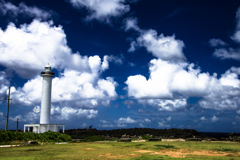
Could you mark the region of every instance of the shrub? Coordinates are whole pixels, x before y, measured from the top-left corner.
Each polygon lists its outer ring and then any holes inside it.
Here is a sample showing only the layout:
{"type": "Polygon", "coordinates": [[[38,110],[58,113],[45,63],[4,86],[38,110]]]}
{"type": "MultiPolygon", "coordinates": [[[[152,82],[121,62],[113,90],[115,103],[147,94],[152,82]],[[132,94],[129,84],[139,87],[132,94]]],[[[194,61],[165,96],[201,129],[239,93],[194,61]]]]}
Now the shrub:
{"type": "Polygon", "coordinates": [[[144,136],[143,134],[142,139],[147,140],[149,140],[151,137],[152,139],[152,137],[145,135],[144,136]]]}
{"type": "Polygon", "coordinates": [[[82,142],[95,141],[102,141],[106,138],[99,136],[89,136],[85,137],[85,138],[80,141],[82,142]]]}
{"type": "Polygon", "coordinates": [[[0,130],[0,143],[8,143],[15,140],[21,140],[19,141],[25,140],[23,141],[36,140],[42,142],[66,142],[71,141],[71,136],[64,134],[56,132],[50,132],[52,131],[45,132],[41,134],[40,134],[29,132],[24,133],[20,132],[10,131],[0,130]]]}

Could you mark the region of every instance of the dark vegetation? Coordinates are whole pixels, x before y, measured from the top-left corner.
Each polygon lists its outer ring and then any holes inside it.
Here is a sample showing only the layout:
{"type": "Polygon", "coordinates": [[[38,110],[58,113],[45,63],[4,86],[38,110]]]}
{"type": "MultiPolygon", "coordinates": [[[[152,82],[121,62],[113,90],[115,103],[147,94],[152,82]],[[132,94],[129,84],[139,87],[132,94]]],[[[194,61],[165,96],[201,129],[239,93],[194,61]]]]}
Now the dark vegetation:
{"type": "Polygon", "coordinates": [[[161,129],[143,128],[132,128],[128,129],[123,129],[107,130],[87,129],[70,129],[65,131],[65,133],[69,135],[74,139],[83,139],[88,136],[97,135],[103,137],[110,137],[121,138],[123,134],[124,135],[129,135],[130,137],[128,138],[139,137],[137,136],[142,136],[143,139],[156,138],[185,138],[183,139],[189,138],[193,138],[193,136],[198,137],[204,137],[201,133],[195,130],[191,129],[174,129],[176,128],[168,129],[161,129]]]}
{"type": "MultiPolygon", "coordinates": [[[[92,128],[87,129],[70,129],[65,131],[65,133],[69,135],[74,139],[84,139],[87,137],[92,136],[96,136],[105,138],[105,140],[110,140],[124,138],[138,139],[140,137],[143,139],[147,140],[151,140],[153,141],[159,139],[157,140],[164,139],[176,139],[181,138],[186,140],[187,141],[199,141],[203,140],[210,141],[233,141],[240,142],[240,135],[239,135],[235,133],[231,133],[226,136],[219,136],[209,135],[211,136],[204,135],[197,131],[193,129],[178,129],[174,128],[170,129],[163,129],[141,128],[120,129],[108,130],[98,130],[94,128],[92,128]]],[[[91,140],[94,141],[96,140],[91,140]]]]}
{"type": "Polygon", "coordinates": [[[44,133],[40,134],[29,132],[24,133],[20,132],[10,131],[0,130],[0,144],[4,144],[9,143],[12,141],[17,141],[15,140],[24,141],[28,141],[33,140],[43,142],[64,142],[71,141],[71,136],[65,134],[54,132],[49,131],[44,133]]]}

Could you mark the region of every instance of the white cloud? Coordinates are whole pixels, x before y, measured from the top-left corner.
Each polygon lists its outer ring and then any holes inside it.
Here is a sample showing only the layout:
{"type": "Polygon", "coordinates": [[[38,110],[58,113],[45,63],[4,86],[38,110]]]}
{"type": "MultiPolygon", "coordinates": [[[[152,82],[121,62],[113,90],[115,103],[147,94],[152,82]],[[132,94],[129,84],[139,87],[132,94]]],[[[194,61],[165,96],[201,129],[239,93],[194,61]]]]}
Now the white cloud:
{"type": "Polygon", "coordinates": [[[172,116],[170,116],[166,118],[166,121],[170,122],[172,120],[171,117],[172,116]]]}
{"type": "Polygon", "coordinates": [[[112,17],[116,17],[120,16],[124,14],[130,10],[130,6],[123,4],[127,1],[125,0],[70,0],[71,4],[75,7],[78,8],[85,7],[89,10],[90,16],[87,16],[86,20],[91,20],[96,19],[101,21],[105,21],[108,23],[110,22],[110,18],[112,17]]]}
{"type": "Polygon", "coordinates": [[[3,116],[3,112],[0,112],[0,116],[3,116]]]}
{"type": "MultiPolygon", "coordinates": [[[[101,104],[107,106],[105,105],[109,105],[111,99],[116,99],[117,95],[115,88],[117,84],[110,76],[105,79],[100,79],[99,76],[101,72],[98,71],[101,69],[101,59],[97,56],[89,57],[89,62],[92,72],[88,73],[89,72],[82,72],[71,70],[65,69],[61,76],[53,78],[52,83],[52,102],[71,101],[77,101],[74,105],[83,106],[88,106],[88,108],[92,108],[97,106],[101,104]]],[[[18,88],[12,87],[11,90],[13,101],[14,104],[21,104],[30,106],[35,104],[40,103],[41,99],[42,85],[42,77],[38,76],[33,79],[29,80],[24,85],[22,88],[18,88]]]]}
{"type": "Polygon", "coordinates": [[[159,111],[173,111],[180,110],[184,109],[187,105],[187,103],[186,99],[167,100],[157,99],[142,99],[138,100],[139,103],[145,105],[147,104],[148,105],[158,108],[159,111]]]}
{"type": "Polygon", "coordinates": [[[120,119],[114,122],[116,123],[136,123],[136,120],[134,120],[129,117],[125,118],[118,118],[120,119]]]}
{"type": "Polygon", "coordinates": [[[16,17],[21,15],[25,17],[28,16],[28,17],[37,18],[44,19],[42,20],[50,19],[53,15],[54,14],[53,11],[47,11],[39,8],[35,6],[29,6],[25,5],[22,1],[19,5],[20,6],[15,6],[15,5],[9,2],[5,2],[4,0],[0,0],[0,13],[3,15],[13,16],[16,17]]]}
{"type": "Polygon", "coordinates": [[[36,112],[37,107],[38,108],[37,106],[33,108],[32,111],[28,112],[23,115],[18,115],[14,117],[11,117],[10,115],[9,119],[13,121],[14,121],[18,120],[16,119],[19,118],[21,122],[25,122],[33,124],[38,123],[39,123],[40,116],[40,112],[36,112]]]}
{"type": "Polygon", "coordinates": [[[86,127],[87,125],[88,124],[84,123],[83,122],[82,127],[86,127]]]}
{"type": "Polygon", "coordinates": [[[178,129],[179,128],[183,128],[185,126],[183,125],[179,125],[178,129]]]}
{"type": "Polygon", "coordinates": [[[151,119],[150,121],[147,117],[144,121],[150,123],[151,121],[151,119]]]}
{"type": "Polygon", "coordinates": [[[59,120],[66,120],[84,118],[91,119],[95,118],[98,114],[98,110],[88,109],[77,109],[69,107],[63,107],[61,108],[52,106],[51,109],[52,107],[55,113],[51,118],[59,120]]]}
{"type": "Polygon", "coordinates": [[[131,45],[131,49],[130,47],[129,52],[134,52],[137,46],[141,47],[145,47],[147,51],[153,54],[153,56],[154,56],[163,60],[184,60],[186,59],[182,51],[184,47],[184,45],[183,41],[175,39],[175,35],[171,36],[165,36],[162,34],[158,36],[157,32],[155,30],[149,29],[151,30],[143,31],[141,35],[141,36],[137,38],[137,40],[132,42],[131,45]]]}
{"type": "Polygon", "coordinates": [[[222,49],[216,49],[213,54],[214,56],[219,58],[222,59],[231,59],[238,60],[239,62],[240,58],[240,50],[232,49],[233,48],[226,49],[220,48],[222,49]]]}
{"type": "Polygon", "coordinates": [[[41,111],[40,106],[35,106],[33,110],[33,112],[38,113],[41,111]]]}
{"type": "Polygon", "coordinates": [[[211,119],[212,122],[214,122],[218,121],[218,118],[214,115],[211,119]]]}
{"type": "Polygon", "coordinates": [[[117,127],[123,128],[128,126],[125,124],[117,124],[117,127]]]}
{"type": "Polygon", "coordinates": [[[240,110],[239,111],[238,109],[237,114],[240,114],[240,110]]]}
{"type": "Polygon", "coordinates": [[[208,94],[203,97],[204,98],[199,101],[199,104],[202,108],[220,110],[239,110],[238,106],[240,105],[240,98],[239,100],[240,92],[240,82],[238,78],[237,68],[231,68],[223,74],[222,73],[221,78],[217,79],[216,76],[211,78],[211,82],[210,80],[209,85],[208,91],[209,90],[208,94]]]}
{"type": "Polygon", "coordinates": [[[206,120],[205,116],[204,116],[200,118],[200,120],[205,121],[206,120]]]}
{"type": "Polygon", "coordinates": [[[239,43],[240,41],[240,7],[239,7],[236,13],[236,19],[237,23],[236,30],[232,37],[231,37],[234,41],[239,43]]]}
{"type": "Polygon", "coordinates": [[[8,89],[10,84],[9,80],[5,79],[7,78],[6,72],[2,71],[0,71],[0,97],[5,97],[6,95],[6,93],[8,89]]]}
{"type": "Polygon", "coordinates": [[[119,57],[111,55],[110,56],[106,55],[105,55],[103,59],[103,64],[102,62],[101,70],[104,71],[109,68],[109,62],[113,62],[115,64],[120,65],[124,62],[123,61],[124,58],[122,54],[121,57],[119,57]]]}
{"type": "Polygon", "coordinates": [[[125,19],[124,24],[125,22],[125,31],[127,31],[131,29],[135,30],[136,31],[140,32],[144,31],[140,29],[137,24],[138,22],[137,23],[137,18],[134,18],[133,17],[125,19]]]}
{"type": "Polygon", "coordinates": [[[240,74],[239,68],[232,68],[228,70],[218,78],[216,73],[209,75],[209,73],[201,73],[200,69],[195,67],[194,64],[180,63],[173,63],[161,60],[162,59],[154,59],[150,61],[150,74],[148,79],[141,75],[129,76],[125,83],[127,84],[128,96],[138,99],[138,103],[147,104],[158,107],[161,112],[161,110],[174,111],[180,109],[184,109],[187,105],[187,98],[194,96],[203,98],[199,101],[199,105],[203,108],[222,110],[228,109],[229,110],[233,110],[237,109],[240,104],[240,81],[238,78],[239,72],[240,74]],[[179,97],[180,94],[182,98],[179,97]],[[161,100],[166,99],[168,100],[161,100]]]}
{"type": "Polygon", "coordinates": [[[101,123],[111,123],[105,120],[100,120],[101,123]]]}
{"type": "Polygon", "coordinates": [[[213,47],[226,46],[227,44],[223,41],[220,39],[210,39],[209,42],[210,46],[213,47]]]}
{"type": "Polygon", "coordinates": [[[197,96],[205,94],[207,89],[207,82],[209,81],[209,77],[208,73],[200,73],[200,69],[194,69],[194,64],[181,63],[175,64],[159,59],[154,59],[150,61],[150,65],[149,69],[150,71],[150,75],[148,80],[143,76],[141,75],[129,76],[126,82],[128,91],[128,95],[137,98],[174,98],[173,92],[177,92],[184,95],[188,96],[189,95],[193,96],[197,96]]]}
{"type": "Polygon", "coordinates": [[[108,128],[113,128],[115,126],[112,124],[102,124],[104,125],[99,125],[99,127],[108,128]]]}
{"type": "Polygon", "coordinates": [[[236,125],[236,122],[232,122],[233,125],[236,125]]]}
{"type": "Polygon", "coordinates": [[[234,118],[238,121],[240,121],[240,117],[238,116],[237,116],[234,118]]]}
{"type": "Polygon", "coordinates": [[[171,126],[167,124],[166,123],[162,118],[161,122],[158,122],[158,126],[164,128],[169,128],[171,126]]]}
{"type": "Polygon", "coordinates": [[[139,123],[139,126],[143,128],[145,126],[141,123],[139,123]]]}
{"type": "Polygon", "coordinates": [[[82,56],[78,53],[72,54],[71,49],[67,45],[66,36],[61,26],[55,27],[52,22],[40,22],[39,20],[35,20],[28,25],[24,24],[17,28],[12,22],[8,25],[5,31],[0,29],[0,57],[1,55],[0,65],[4,65],[3,66],[13,70],[20,76],[24,78],[32,78],[39,74],[44,68],[43,67],[49,62],[52,68],[59,69],[67,68],[72,70],[81,71],[86,71],[91,72],[92,67],[91,69],[88,63],[91,63],[89,58],[85,56],[82,56]]]}

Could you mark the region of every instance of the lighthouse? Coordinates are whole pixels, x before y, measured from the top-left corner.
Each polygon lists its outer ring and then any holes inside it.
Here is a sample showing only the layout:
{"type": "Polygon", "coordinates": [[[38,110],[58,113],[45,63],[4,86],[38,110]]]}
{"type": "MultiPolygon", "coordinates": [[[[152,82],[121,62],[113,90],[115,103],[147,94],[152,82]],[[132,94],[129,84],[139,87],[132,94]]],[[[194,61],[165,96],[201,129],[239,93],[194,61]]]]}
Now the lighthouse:
{"type": "Polygon", "coordinates": [[[40,124],[24,124],[24,132],[26,131],[26,127],[28,127],[28,132],[43,133],[48,131],[59,132],[60,132],[60,128],[61,126],[64,134],[65,126],[64,124],[52,124],[50,123],[51,109],[51,101],[52,83],[52,78],[54,77],[54,73],[55,72],[51,71],[51,67],[48,63],[45,67],[45,69],[42,73],[41,71],[41,75],[43,78],[42,82],[41,107],[40,120],[40,124]]]}
{"type": "Polygon", "coordinates": [[[51,102],[51,97],[52,81],[52,77],[54,77],[54,72],[51,71],[51,67],[49,64],[45,66],[45,71],[41,72],[41,76],[43,77],[42,88],[42,94],[41,107],[40,124],[50,124],[50,120],[51,102]]]}

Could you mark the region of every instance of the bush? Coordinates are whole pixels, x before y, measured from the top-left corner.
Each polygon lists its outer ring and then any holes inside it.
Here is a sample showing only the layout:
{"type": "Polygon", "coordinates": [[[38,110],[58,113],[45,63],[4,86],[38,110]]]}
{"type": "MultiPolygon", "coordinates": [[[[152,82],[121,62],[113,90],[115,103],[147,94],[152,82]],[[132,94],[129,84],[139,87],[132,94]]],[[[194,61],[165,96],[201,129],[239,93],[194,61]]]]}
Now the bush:
{"type": "Polygon", "coordinates": [[[20,141],[24,140],[25,141],[36,140],[42,142],[66,142],[71,141],[71,136],[64,134],[56,132],[50,132],[52,131],[45,132],[41,134],[40,134],[29,132],[24,133],[20,132],[10,131],[0,130],[0,143],[8,143],[15,140],[20,140],[20,141]]]}
{"type": "Polygon", "coordinates": [[[97,136],[88,136],[81,140],[81,142],[97,141],[102,141],[106,138],[103,137],[97,136]]]}
{"type": "Polygon", "coordinates": [[[152,137],[145,135],[144,136],[143,134],[142,139],[147,140],[149,140],[151,137],[152,139],[152,137]]]}

